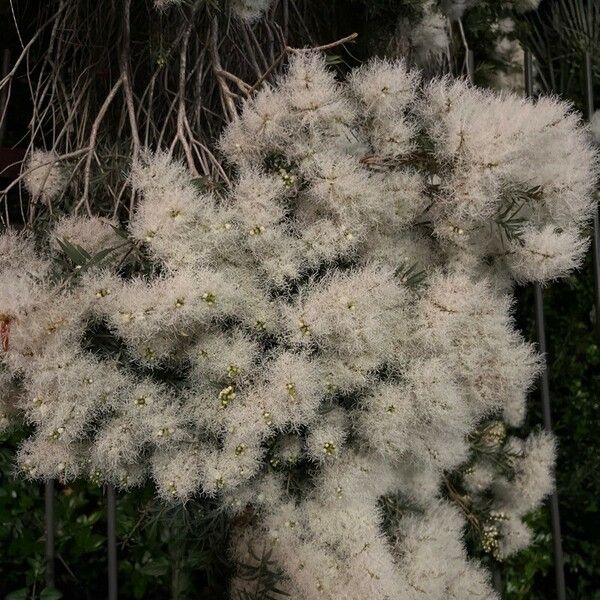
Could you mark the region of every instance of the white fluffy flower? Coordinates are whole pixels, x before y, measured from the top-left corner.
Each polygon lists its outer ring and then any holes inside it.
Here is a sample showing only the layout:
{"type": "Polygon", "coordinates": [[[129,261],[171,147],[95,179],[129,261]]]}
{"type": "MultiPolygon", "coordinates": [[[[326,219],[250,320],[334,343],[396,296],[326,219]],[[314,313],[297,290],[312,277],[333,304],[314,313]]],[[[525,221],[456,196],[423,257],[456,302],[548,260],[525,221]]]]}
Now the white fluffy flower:
{"type": "Polygon", "coordinates": [[[464,13],[469,9],[478,4],[480,0],[442,0],[441,6],[445,13],[453,20],[457,20],[463,17],[464,13]]]}
{"type": "Polygon", "coordinates": [[[423,16],[416,23],[405,19],[401,19],[398,26],[398,32],[401,37],[406,40],[417,64],[422,67],[440,60],[443,56],[448,54],[450,44],[449,39],[447,18],[439,9],[436,2],[432,0],[426,0],[423,4],[423,16]]]}
{"type": "Polygon", "coordinates": [[[403,115],[414,101],[418,90],[419,77],[417,72],[408,70],[406,64],[402,61],[391,62],[382,60],[375,60],[355,70],[349,80],[350,88],[367,111],[378,118],[397,118],[403,115]]]}
{"type": "Polygon", "coordinates": [[[120,261],[129,246],[119,233],[117,222],[96,217],[86,218],[71,216],[60,219],[53,230],[52,245],[57,253],[62,252],[61,242],[67,242],[81,248],[92,256],[100,252],[105,253],[105,260],[115,263],[120,261]]]}
{"type": "Polygon", "coordinates": [[[593,114],[590,123],[590,129],[592,136],[593,140],[598,144],[600,144],[600,110],[596,110],[593,114]]]}
{"type": "Polygon", "coordinates": [[[541,502],[552,490],[553,482],[552,475],[556,452],[556,441],[549,433],[530,434],[517,454],[523,458],[516,461],[514,479],[502,479],[494,484],[497,499],[496,504],[500,510],[516,515],[521,516],[538,507],[541,502]]]}
{"type": "Polygon", "coordinates": [[[532,11],[537,9],[540,4],[541,0],[514,0],[514,4],[517,11],[522,12],[532,11]]]}
{"type": "Polygon", "coordinates": [[[40,201],[47,204],[50,202],[65,190],[66,180],[66,175],[61,165],[57,154],[51,151],[35,150],[31,153],[25,166],[24,183],[27,190],[31,195],[34,201],[40,201]]]}
{"type": "Polygon", "coordinates": [[[517,281],[550,281],[559,277],[566,272],[571,271],[579,267],[589,246],[589,240],[579,236],[578,232],[570,230],[557,230],[553,227],[549,226],[541,230],[530,228],[524,230],[519,240],[510,244],[507,261],[517,281]]]}
{"type": "Polygon", "coordinates": [[[232,10],[237,17],[243,21],[250,22],[254,21],[261,17],[269,8],[272,0],[231,0],[232,10]]]}

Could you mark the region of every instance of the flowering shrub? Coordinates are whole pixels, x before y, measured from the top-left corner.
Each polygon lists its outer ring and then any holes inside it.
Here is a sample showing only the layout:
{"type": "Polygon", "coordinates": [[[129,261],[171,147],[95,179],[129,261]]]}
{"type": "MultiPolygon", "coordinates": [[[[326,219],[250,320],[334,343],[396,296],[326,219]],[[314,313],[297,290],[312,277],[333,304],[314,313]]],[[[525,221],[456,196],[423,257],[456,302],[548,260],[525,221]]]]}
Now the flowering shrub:
{"type": "MultiPolygon", "coordinates": [[[[297,51],[285,76],[247,102],[239,119],[226,128],[219,145],[236,176],[225,189],[209,189],[162,153],[148,154],[132,168],[131,181],[141,200],[125,231],[110,221],[72,216],[60,220],[46,241],[9,231],[0,238],[0,315],[3,349],[3,423],[22,415],[36,430],[19,451],[19,465],[32,478],[90,477],[127,488],[151,477],[164,500],[183,502],[195,495],[216,496],[235,518],[231,551],[236,562],[247,566],[266,553],[282,581],[277,585],[295,598],[494,598],[486,570],[467,557],[463,536],[468,527],[482,550],[499,560],[528,544],[530,532],[520,519],[551,491],[555,440],[537,432],[522,440],[515,432],[524,419],[526,394],[539,370],[540,358],[513,327],[510,295],[514,282],[547,282],[578,266],[588,245],[582,231],[594,208],[590,192],[596,176],[596,161],[587,133],[566,105],[549,98],[535,102],[473,89],[463,82],[443,79],[425,83],[401,62],[374,61],[358,69],[340,84],[317,53],[297,51]]],[[[240,567],[231,592],[244,599],[254,583],[240,567]]]]}

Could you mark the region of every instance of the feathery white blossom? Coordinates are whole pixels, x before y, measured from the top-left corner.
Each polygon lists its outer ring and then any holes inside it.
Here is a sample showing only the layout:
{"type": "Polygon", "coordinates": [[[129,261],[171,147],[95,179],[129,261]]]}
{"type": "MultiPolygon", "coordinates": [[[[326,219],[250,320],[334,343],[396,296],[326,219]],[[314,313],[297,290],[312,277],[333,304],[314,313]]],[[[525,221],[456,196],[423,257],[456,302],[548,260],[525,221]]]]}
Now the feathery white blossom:
{"type": "MultiPolygon", "coordinates": [[[[252,514],[232,532],[232,555],[247,565],[263,547],[282,570],[282,588],[296,600],[387,598],[391,600],[496,598],[483,567],[468,557],[462,540],[468,523],[456,505],[455,481],[472,498],[483,551],[502,559],[530,540],[522,519],[552,488],[553,437],[537,433],[523,441],[506,433],[523,422],[526,395],[540,369],[541,359],[515,329],[511,314],[513,282],[545,282],[564,275],[578,265],[588,244],[583,231],[595,207],[591,192],[599,168],[588,132],[568,106],[554,99],[530,100],[483,91],[447,78],[426,83],[403,62],[376,60],[354,71],[346,82],[338,81],[318,53],[297,51],[286,74],[245,102],[238,119],[228,126],[218,144],[235,171],[227,189],[200,193],[186,169],[163,153],[144,153],[132,167],[131,182],[140,200],[124,234],[98,218],[68,217],[57,222],[47,241],[9,231],[0,236],[1,428],[22,417],[36,429],[19,452],[19,464],[30,478],[89,477],[128,488],[151,478],[164,501],[185,502],[196,495],[213,497],[234,514],[252,514]],[[85,268],[60,259],[64,248],[57,239],[99,254],[115,244],[114,256],[85,268]],[[121,264],[129,252],[140,262],[121,264]],[[16,401],[6,400],[6,389],[14,390],[16,401]]],[[[244,591],[249,583],[234,576],[233,590],[244,591]]]]}
{"type": "Polygon", "coordinates": [[[254,21],[261,17],[270,7],[272,0],[231,0],[232,10],[237,17],[243,21],[250,22],[254,21]]]}
{"type": "Polygon", "coordinates": [[[520,12],[526,12],[536,10],[540,4],[541,0],[513,0],[516,10],[520,12]]]}
{"type": "Polygon", "coordinates": [[[24,178],[23,178],[26,189],[31,195],[34,201],[40,201],[47,204],[57,197],[64,190],[67,178],[64,170],[61,165],[57,154],[52,151],[34,150],[31,153],[25,166],[24,178]]]}
{"type": "Polygon", "coordinates": [[[600,110],[596,110],[593,114],[590,121],[590,129],[592,137],[596,144],[600,144],[600,110]]]}

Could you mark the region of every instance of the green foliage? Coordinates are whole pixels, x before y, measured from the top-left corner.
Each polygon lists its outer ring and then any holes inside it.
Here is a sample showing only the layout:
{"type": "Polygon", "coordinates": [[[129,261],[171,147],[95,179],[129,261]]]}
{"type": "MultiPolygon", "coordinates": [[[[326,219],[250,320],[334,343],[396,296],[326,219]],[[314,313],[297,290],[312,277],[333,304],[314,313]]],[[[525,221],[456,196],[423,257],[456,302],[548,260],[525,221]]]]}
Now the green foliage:
{"type": "Polygon", "coordinates": [[[417,288],[424,284],[427,276],[426,272],[424,270],[420,270],[416,264],[409,265],[403,262],[396,270],[396,274],[405,285],[412,288],[417,288]]]}
{"type": "Polygon", "coordinates": [[[67,239],[63,240],[58,239],[57,241],[67,259],[62,261],[62,265],[65,270],[71,270],[71,268],[77,272],[81,273],[93,267],[100,267],[103,263],[113,252],[131,244],[128,240],[119,245],[103,249],[92,255],[85,249],[79,245],[70,243],[67,239]]]}
{"type": "Polygon", "coordinates": [[[185,506],[166,507],[154,498],[152,489],[148,487],[141,492],[133,494],[138,504],[127,497],[123,498],[120,505],[119,533],[122,540],[122,554],[119,564],[120,571],[131,584],[130,597],[136,599],[149,598],[157,585],[169,591],[169,597],[175,600],[191,598],[221,598],[228,580],[229,564],[227,552],[227,539],[229,531],[229,523],[225,514],[206,502],[192,502],[185,506]]]}
{"type": "Polygon", "coordinates": [[[290,595],[278,587],[278,586],[283,577],[282,572],[271,558],[272,553],[272,549],[264,549],[259,557],[251,548],[250,553],[254,561],[254,564],[238,564],[238,578],[250,584],[250,588],[236,592],[233,597],[233,600],[279,600],[290,595]]]}
{"type": "MultiPolygon", "coordinates": [[[[558,487],[568,599],[600,600],[600,592],[596,584],[600,577],[600,545],[597,540],[600,526],[600,458],[598,451],[600,424],[600,354],[597,317],[594,310],[594,286],[590,259],[582,270],[544,291],[553,425],[559,441],[559,451],[556,477],[558,487]]],[[[549,510],[544,508],[529,516],[529,523],[535,532],[533,545],[502,565],[506,598],[510,600],[544,600],[555,596],[555,590],[549,510]]],[[[519,319],[529,338],[535,340],[532,289],[521,290],[519,319]]],[[[541,423],[541,410],[537,394],[532,394],[528,427],[541,423]]]]}
{"type": "Polygon", "coordinates": [[[542,190],[538,187],[524,190],[520,189],[511,190],[504,200],[504,204],[501,210],[497,213],[495,221],[501,232],[506,240],[511,241],[520,239],[522,235],[522,229],[527,220],[521,213],[523,208],[541,198],[542,190]]]}
{"type": "Polygon", "coordinates": [[[541,574],[552,574],[553,564],[551,548],[551,540],[549,515],[547,510],[540,509],[526,519],[527,524],[537,532],[530,547],[521,552],[515,557],[502,566],[502,572],[505,580],[504,591],[505,597],[517,600],[525,600],[538,597],[536,593],[536,586],[541,574]]]}
{"type": "MultiPolygon", "coordinates": [[[[44,542],[44,491],[42,485],[25,481],[13,473],[14,450],[24,431],[0,434],[0,599],[5,600],[97,600],[105,595],[107,566],[105,505],[102,488],[85,481],[56,487],[56,589],[45,587],[44,542]]],[[[155,498],[151,485],[118,497],[119,581],[120,598],[136,600],[192,599],[217,600],[225,597],[230,568],[227,554],[229,523],[225,514],[216,510],[207,500],[190,503],[184,507],[168,508],[155,498]]]]}
{"type": "MultiPolygon", "coordinates": [[[[0,556],[0,597],[15,600],[21,598],[47,600],[61,598],[58,591],[45,588],[43,486],[13,476],[14,447],[23,432],[13,432],[13,434],[0,436],[2,447],[0,451],[0,556]]],[[[95,589],[93,584],[98,570],[104,569],[105,539],[103,524],[103,507],[101,490],[85,484],[77,484],[57,490],[56,515],[57,519],[56,540],[57,571],[61,592],[74,591],[66,597],[87,598],[83,593],[87,589],[95,589]],[[83,568],[87,564],[96,564],[99,569],[83,568]]],[[[96,583],[95,587],[102,589],[103,583],[96,583]]]]}

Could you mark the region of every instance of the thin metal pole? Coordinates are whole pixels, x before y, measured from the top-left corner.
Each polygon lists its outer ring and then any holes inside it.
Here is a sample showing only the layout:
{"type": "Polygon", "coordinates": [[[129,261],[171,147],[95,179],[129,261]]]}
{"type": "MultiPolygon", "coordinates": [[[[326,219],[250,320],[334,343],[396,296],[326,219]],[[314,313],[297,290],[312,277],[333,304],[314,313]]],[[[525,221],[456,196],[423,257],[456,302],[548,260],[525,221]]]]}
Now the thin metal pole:
{"type": "Polygon", "coordinates": [[[107,523],[108,565],[108,600],[117,600],[118,596],[118,582],[117,559],[116,517],[116,491],[114,485],[108,484],[106,490],[107,523]]]}
{"type": "Polygon", "coordinates": [[[495,566],[492,571],[492,581],[494,590],[501,596],[503,591],[502,574],[500,568],[497,566],[495,566]]]}
{"type": "Polygon", "coordinates": [[[474,75],[475,67],[474,58],[474,54],[472,50],[468,49],[466,53],[466,59],[467,77],[469,82],[473,85],[474,83],[474,75]]]}
{"type": "MultiPolygon", "coordinates": [[[[598,212],[596,207],[593,216],[593,232],[592,253],[595,293],[595,303],[596,333],[600,338],[600,226],[598,212]]],[[[594,112],[593,76],[592,65],[592,57],[589,51],[585,53],[585,73],[586,101],[587,116],[590,120],[594,112]]]]}
{"type": "Polygon", "coordinates": [[[586,93],[586,102],[587,116],[590,120],[594,112],[593,78],[592,59],[591,53],[588,50],[585,54],[585,71],[586,93]]]}
{"type": "Polygon", "coordinates": [[[55,587],[55,508],[54,485],[54,480],[49,479],[45,483],[45,564],[46,586],[50,588],[55,587]]]}
{"type": "Polygon", "coordinates": [[[533,57],[531,51],[528,49],[524,49],[524,74],[525,96],[531,98],[533,97],[533,57]]]}
{"type": "MultiPolygon", "coordinates": [[[[551,523],[557,598],[559,600],[566,600],[566,587],[564,573],[564,564],[558,495],[556,486],[549,500],[551,515],[551,523]]],[[[545,331],[545,320],[543,302],[543,292],[539,283],[534,285],[536,328],[539,350],[542,355],[547,356],[547,349],[545,331]]],[[[547,364],[540,377],[540,392],[541,396],[544,428],[547,432],[552,432],[548,369],[547,364]]]]}
{"type": "MultiPolygon", "coordinates": [[[[558,497],[556,487],[551,496],[549,503],[550,510],[556,586],[556,594],[557,600],[566,600],[566,589],[564,573],[564,563],[558,497]]],[[[543,356],[547,358],[547,350],[543,296],[543,291],[540,284],[534,284],[536,332],[539,350],[543,356]]],[[[552,432],[548,366],[546,361],[546,366],[541,374],[539,383],[542,407],[544,429],[548,432],[552,432]]],[[[533,60],[531,52],[528,48],[525,52],[524,72],[526,96],[533,97],[533,60]]]]}

